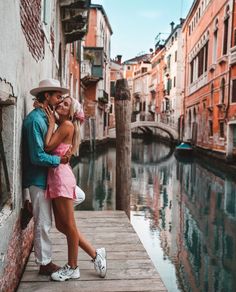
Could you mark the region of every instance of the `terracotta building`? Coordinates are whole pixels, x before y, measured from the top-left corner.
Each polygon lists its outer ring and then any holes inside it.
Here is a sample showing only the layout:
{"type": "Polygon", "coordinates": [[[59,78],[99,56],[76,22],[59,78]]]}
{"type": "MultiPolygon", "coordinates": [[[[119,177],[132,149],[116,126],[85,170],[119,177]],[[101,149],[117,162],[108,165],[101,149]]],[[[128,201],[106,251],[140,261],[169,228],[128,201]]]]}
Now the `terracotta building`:
{"type": "Polygon", "coordinates": [[[165,94],[164,87],[164,69],[166,65],[164,60],[165,52],[164,44],[160,43],[159,39],[155,46],[155,51],[153,54],[151,61],[152,66],[150,83],[149,86],[149,90],[150,92],[152,105],[155,105],[155,112],[156,116],[155,120],[162,121],[165,119],[165,105],[164,92],[165,94]]]}
{"type": "Polygon", "coordinates": [[[32,109],[33,102],[29,92],[32,88],[37,86],[40,80],[48,78],[60,79],[63,86],[67,86],[68,64],[68,56],[66,50],[66,44],[82,39],[86,32],[86,22],[78,21],[87,11],[90,1],[75,0],[69,1],[45,1],[37,0],[33,1],[25,0],[11,1],[0,1],[0,30],[1,34],[0,55],[0,239],[0,291],[15,291],[24,268],[25,263],[32,246],[33,228],[33,220],[24,231],[21,227],[21,208],[23,204],[23,195],[21,179],[22,172],[21,137],[23,119],[32,109]]]}
{"type": "Polygon", "coordinates": [[[115,126],[115,110],[114,105],[115,93],[115,89],[116,81],[119,79],[123,78],[123,71],[121,62],[122,58],[122,56],[121,55],[117,55],[117,57],[113,60],[111,60],[110,75],[110,101],[109,120],[109,128],[114,128],[115,126]]]}
{"type": "Polygon", "coordinates": [[[234,71],[232,53],[232,49],[233,43],[231,43],[233,27],[233,1],[229,0],[212,0],[200,1],[194,1],[183,27],[183,49],[185,57],[185,87],[184,112],[185,120],[184,125],[185,139],[190,140],[196,145],[202,148],[213,150],[228,156],[232,156],[235,145],[234,140],[235,134],[234,114],[236,109],[234,98],[234,83],[231,75],[234,71]]]}
{"type": "Polygon", "coordinates": [[[85,114],[87,118],[87,123],[85,126],[85,139],[90,140],[94,146],[96,141],[107,139],[110,102],[110,40],[112,33],[112,29],[105,11],[102,5],[92,4],[90,8],[88,31],[84,42],[83,43],[83,53],[82,51],[83,58],[81,70],[81,75],[83,86],[85,87],[84,92],[84,102],[85,114]]]}

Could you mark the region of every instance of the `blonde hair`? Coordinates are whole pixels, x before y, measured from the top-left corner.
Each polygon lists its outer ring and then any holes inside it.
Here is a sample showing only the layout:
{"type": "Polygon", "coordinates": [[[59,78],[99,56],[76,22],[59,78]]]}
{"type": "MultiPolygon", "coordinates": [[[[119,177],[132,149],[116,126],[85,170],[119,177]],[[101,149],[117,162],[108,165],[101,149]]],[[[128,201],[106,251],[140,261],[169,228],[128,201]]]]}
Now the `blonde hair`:
{"type": "Polygon", "coordinates": [[[72,148],[71,150],[72,154],[78,154],[79,152],[79,148],[81,141],[80,125],[80,121],[79,120],[75,118],[75,114],[80,110],[83,108],[82,107],[80,103],[75,99],[69,96],[64,97],[66,98],[70,98],[71,100],[71,105],[69,115],[69,117],[74,126],[74,132],[72,142],[72,148]]]}

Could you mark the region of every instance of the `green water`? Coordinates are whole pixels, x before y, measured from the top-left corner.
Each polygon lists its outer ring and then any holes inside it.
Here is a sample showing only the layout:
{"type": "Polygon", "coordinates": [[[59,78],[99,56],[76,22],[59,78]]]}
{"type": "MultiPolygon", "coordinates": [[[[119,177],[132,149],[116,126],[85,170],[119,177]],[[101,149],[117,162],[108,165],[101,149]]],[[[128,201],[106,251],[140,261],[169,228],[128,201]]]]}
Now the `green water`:
{"type": "MultiPolygon", "coordinates": [[[[227,174],[213,168],[210,160],[204,164],[198,160],[181,162],[176,160],[170,148],[163,144],[153,141],[145,144],[142,139],[134,139],[132,147],[132,167],[131,216],[131,222],[165,284],[169,291],[236,291],[236,187],[235,180],[227,174]]],[[[93,155],[83,155],[73,169],[79,184],[86,194],[86,200],[79,208],[85,210],[116,210],[115,189],[115,148],[107,148],[101,153],[93,155]]]]}

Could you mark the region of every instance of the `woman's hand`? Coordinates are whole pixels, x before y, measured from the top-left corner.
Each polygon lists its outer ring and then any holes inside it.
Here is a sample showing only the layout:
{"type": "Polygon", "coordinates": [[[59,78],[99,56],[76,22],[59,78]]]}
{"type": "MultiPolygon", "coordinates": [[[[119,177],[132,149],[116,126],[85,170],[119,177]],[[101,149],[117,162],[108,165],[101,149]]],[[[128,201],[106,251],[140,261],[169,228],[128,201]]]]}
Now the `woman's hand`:
{"type": "Polygon", "coordinates": [[[49,127],[53,127],[54,128],[56,121],[55,114],[55,110],[52,110],[48,105],[45,109],[45,112],[47,116],[49,124],[49,127]]]}

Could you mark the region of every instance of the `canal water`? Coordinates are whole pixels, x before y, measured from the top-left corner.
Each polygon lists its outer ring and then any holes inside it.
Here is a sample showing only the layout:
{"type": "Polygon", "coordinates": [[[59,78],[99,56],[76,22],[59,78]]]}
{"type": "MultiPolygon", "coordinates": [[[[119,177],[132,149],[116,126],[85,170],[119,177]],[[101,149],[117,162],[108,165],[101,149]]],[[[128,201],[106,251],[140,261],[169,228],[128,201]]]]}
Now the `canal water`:
{"type": "MultiPolygon", "coordinates": [[[[201,160],[187,161],[181,161],[177,160],[169,147],[156,141],[150,141],[146,143],[141,139],[133,139],[132,152],[132,178],[131,205],[131,222],[165,284],[169,291],[236,291],[236,188],[235,179],[229,175],[211,167],[211,160],[204,164],[201,160]]],[[[86,201],[78,208],[84,210],[116,210],[115,189],[115,148],[110,147],[99,153],[82,155],[74,165],[73,169],[79,184],[86,194],[86,201]]]]}

